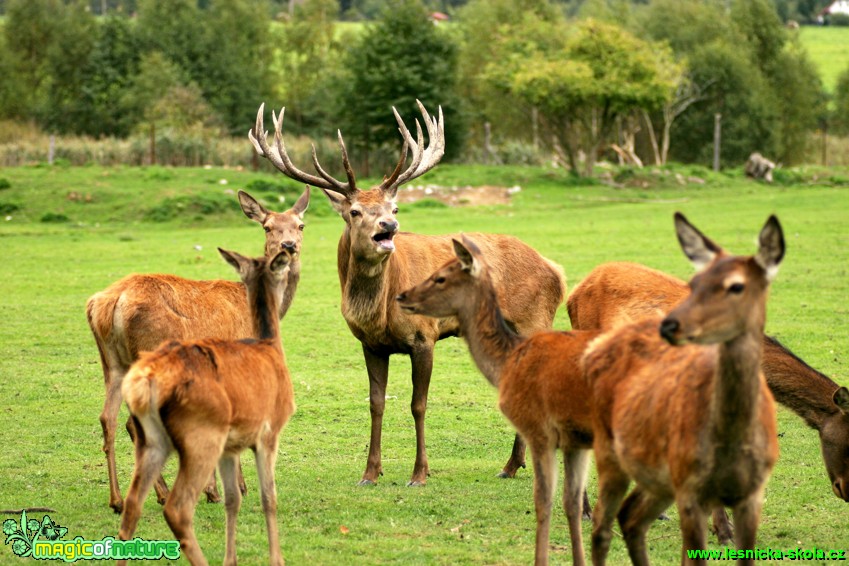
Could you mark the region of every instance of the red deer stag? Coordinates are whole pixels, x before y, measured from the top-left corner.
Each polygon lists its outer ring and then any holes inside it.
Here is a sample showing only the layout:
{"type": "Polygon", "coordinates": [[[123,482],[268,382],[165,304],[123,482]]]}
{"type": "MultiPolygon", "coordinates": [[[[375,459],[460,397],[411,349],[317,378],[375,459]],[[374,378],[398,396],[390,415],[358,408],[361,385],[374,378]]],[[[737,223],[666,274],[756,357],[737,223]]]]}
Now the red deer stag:
{"type": "MultiPolygon", "coordinates": [[[[444,134],[441,107],[438,117],[431,117],[419,101],[429,140],[426,148],[421,126],[417,120],[417,139],[413,139],[397,111],[393,110],[404,142],[396,169],[380,185],[368,190],[358,189],[341,134],[339,138],[347,181],[343,182],[332,177],[321,167],[313,150],[313,163],[319,176],[308,174],[296,168],[287,154],[281,132],[283,113],[273,117],[275,129],[274,146],[268,143],[263,125],[263,106],[259,109],[256,124],[250,135],[258,153],[266,157],[288,177],[321,188],[346,224],[338,246],[337,262],[342,296],[342,313],[353,334],[362,344],[370,385],[371,432],[368,459],[360,485],[374,484],[382,473],[381,436],[390,354],[405,354],[411,357],[413,390],[411,408],[415,424],[417,444],[415,465],[408,485],[424,485],[429,474],[425,444],[424,423],[435,341],[458,333],[458,323],[454,317],[436,320],[407,314],[399,310],[395,298],[399,292],[421,281],[452,256],[451,236],[433,236],[399,232],[395,199],[399,186],[424,174],[438,163],[444,152],[444,134]],[[405,169],[408,147],[412,152],[412,163],[405,169]]],[[[565,280],[561,269],[515,238],[502,235],[473,234],[474,238],[489,259],[494,283],[499,290],[505,318],[520,333],[549,328],[565,294],[565,280]]],[[[501,475],[511,477],[524,463],[524,447],[517,435],[512,454],[501,475]]]]}
{"type": "MultiPolygon", "coordinates": [[[[117,513],[121,512],[123,503],[118,483],[114,447],[117,418],[121,403],[121,383],[129,368],[142,351],[153,351],[164,341],[208,338],[235,339],[250,336],[251,325],[243,284],[222,280],[201,281],[189,280],[171,275],[132,274],[114,283],[87,301],[86,314],[100,354],[106,390],[104,409],[100,416],[104,439],[103,449],[107,459],[110,491],[109,506],[117,513]]],[[[303,216],[309,204],[309,192],[307,188],[291,209],[281,213],[269,211],[248,194],[240,190],[239,199],[244,213],[264,227],[266,234],[266,256],[283,249],[292,251],[293,257],[288,273],[288,283],[278,312],[281,318],[290,306],[299,280],[300,268],[299,256],[303,233],[303,216]]],[[[163,481],[157,481],[156,490],[160,502],[164,502],[167,489],[163,481]]],[[[206,493],[210,501],[220,500],[213,480],[206,493]]]]}
{"type": "Polygon", "coordinates": [[[594,390],[594,448],[599,480],[599,499],[593,514],[592,556],[594,565],[604,564],[610,545],[613,522],[617,515],[632,563],[649,564],[644,535],[653,521],[673,500],[677,504],[683,538],[682,563],[705,563],[688,556],[687,550],[706,549],[706,511],[723,505],[732,507],[736,524],[736,544],[741,550],[754,548],[766,482],[778,455],[775,404],[760,367],[768,285],[775,276],[785,250],[783,234],[776,217],[770,217],[760,233],[758,253],[754,256],[731,256],[676,213],[676,231],[683,250],[700,272],[690,281],[691,295],[663,319],[651,318],[610,331],[592,343],[584,356],[585,373],[594,390]],[[625,497],[631,479],[637,486],[625,497]]]}
{"type": "Polygon", "coordinates": [[[165,342],[156,351],[143,353],[127,374],[121,388],[137,431],[135,468],[121,521],[119,539],[128,541],[133,537],[146,496],[169,455],[176,450],[179,456],[179,470],[163,509],[166,521],[180,544],[182,553],[192,565],[207,564],[194,534],[193,519],[199,493],[217,466],[222,478],[225,496],[226,520],[225,564],[236,564],[236,518],[241,502],[237,476],[240,453],[247,448],[254,450],[269,543],[269,564],[282,565],[276,514],[277,501],[274,471],[280,431],[295,410],[293,389],[280,340],[278,311],[284,290],[292,254],[285,248],[273,256],[253,259],[222,250],[221,254],[238,271],[245,286],[253,339],[233,341],[215,339],[165,342]]]}
{"type": "Polygon", "coordinates": [[[563,492],[563,504],[568,518],[574,565],[585,564],[581,533],[582,497],[586,480],[588,453],[592,446],[591,389],[583,376],[580,359],[589,341],[597,336],[599,332],[572,332],[540,331],[523,338],[505,324],[488,262],[474,242],[464,235],[461,242],[454,239],[455,257],[421,283],[396,297],[404,312],[443,318],[454,317],[478,367],[490,383],[499,389],[499,406],[531,449],[534,468],[534,498],[537,521],[535,561],[537,565],[548,564],[549,538],[552,498],[556,482],[556,451],[559,447],[564,455],[565,478],[563,492]]]}
{"type": "MultiPolygon", "coordinates": [[[[822,454],[832,489],[836,496],[849,503],[849,389],[842,387],[823,374],[812,368],[773,338],[765,336],[762,368],[768,384],[776,400],[800,416],[808,425],[819,433],[822,454]]],[[[617,262],[603,264],[595,268],[570,294],[567,303],[573,329],[607,330],[627,321],[634,321],[649,315],[658,315],[668,312],[686,297],[688,288],[685,282],[653,269],[638,264],[617,262]]]]}

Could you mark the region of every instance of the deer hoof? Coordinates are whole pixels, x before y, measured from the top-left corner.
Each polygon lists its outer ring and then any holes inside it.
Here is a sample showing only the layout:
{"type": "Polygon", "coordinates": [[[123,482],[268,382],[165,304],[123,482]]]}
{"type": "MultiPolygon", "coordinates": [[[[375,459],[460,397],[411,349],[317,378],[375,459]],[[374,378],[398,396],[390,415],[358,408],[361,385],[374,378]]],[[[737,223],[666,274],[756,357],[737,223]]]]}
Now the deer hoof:
{"type": "Polygon", "coordinates": [[[407,487],[423,487],[427,484],[426,483],[425,481],[416,480],[412,480],[407,483],[407,487]]]}
{"type": "Polygon", "coordinates": [[[372,486],[377,485],[376,481],[368,479],[363,479],[356,485],[361,486],[372,486]]]}
{"type": "Polygon", "coordinates": [[[110,508],[115,512],[113,513],[120,515],[123,511],[123,501],[117,501],[119,502],[114,502],[109,504],[110,508]]]}

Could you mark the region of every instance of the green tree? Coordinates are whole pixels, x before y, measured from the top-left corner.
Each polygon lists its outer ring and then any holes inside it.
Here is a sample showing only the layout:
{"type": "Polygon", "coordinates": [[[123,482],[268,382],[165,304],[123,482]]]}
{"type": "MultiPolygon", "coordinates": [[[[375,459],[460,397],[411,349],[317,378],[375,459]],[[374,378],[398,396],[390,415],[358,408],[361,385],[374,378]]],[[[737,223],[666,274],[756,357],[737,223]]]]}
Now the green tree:
{"type": "Polygon", "coordinates": [[[273,78],[268,68],[273,54],[268,20],[269,4],[266,0],[214,0],[204,18],[202,42],[204,55],[196,67],[189,66],[185,67],[193,81],[199,85],[205,98],[224,122],[232,135],[245,135],[255,118],[257,106],[271,95],[273,78]]]}
{"type": "Polygon", "coordinates": [[[832,130],[839,135],[849,135],[849,66],[842,71],[838,78],[834,96],[834,108],[831,121],[832,125],[832,130]]]}
{"type": "Polygon", "coordinates": [[[307,0],[296,7],[292,19],[275,28],[274,43],[277,47],[274,68],[284,80],[279,80],[275,85],[275,98],[286,102],[286,122],[296,124],[301,131],[315,129],[320,124],[328,122],[332,110],[327,102],[327,93],[338,87],[334,83],[340,72],[338,66],[340,47],[334,39],[334,22],[338,14],[338,4],[336,0],[307,0]]]}
{"type": "Polygon", "coordinates": [[[420,99],[429,110],[435,113],[441,104],[444,112],[446,144],[446,157],[459,154],[461,148],[464,129],[456,89],[456,46],[447,35],[430,22],[424,6],[417,0],[399,0],[389,3],[383,13],[382,19],[367,28],[346,53],[341,93],[337,106],[338,121],[350,142],[367,152],[382,146],[397,148],[401,142],[391,108],[395,106],[409,125],[418,112],[415,100],[420,99]]]}
{"type": "Polygon", "coordinates": [[[201,83],[204,68],[202,60],[210,54],[206,52],[205,31],[206,20],[197,6],[196,0],[138,0],[137,30],[141,52],[145,53],[158,52],[164,55],[186,73],[189,79],[201,83]]]}
{"type": "Polygon", "coordinates": [[[618,26],[590,20],[577,23],[562,49],[546,52],[533,49],[529,56],[515,57],[510,65],[491,64],[492,77],[500,81],[506,74],[511,77],[509,87],[511,93],[539,109],[547,127],[558,143],[553,149],[565,152],[565,158],[573,172],[591,176],[598,152],[608,143],[617,120],[641,109],[660,109],[674,87],[661,62],[671,57],[657,57],[662,47],[642,41],[618,26]],[[579,167],[578,155],[581,151],[586,155],[582,172],[579,167]]]}
{"type": "Polygon", "coordinates": [[[141,116],[123,103],[127,92],[138,70],[140,57],[137,39],[130,21],[127,17],[110,11],[99,23],[96,32],[96,41],[84,70],[83,85],[81,101],[82,108],[81,121],[77,128],[77,132],[95,136],[105,135],[123,137],[127,136],[135,124],[142,120],[141,116]]]}

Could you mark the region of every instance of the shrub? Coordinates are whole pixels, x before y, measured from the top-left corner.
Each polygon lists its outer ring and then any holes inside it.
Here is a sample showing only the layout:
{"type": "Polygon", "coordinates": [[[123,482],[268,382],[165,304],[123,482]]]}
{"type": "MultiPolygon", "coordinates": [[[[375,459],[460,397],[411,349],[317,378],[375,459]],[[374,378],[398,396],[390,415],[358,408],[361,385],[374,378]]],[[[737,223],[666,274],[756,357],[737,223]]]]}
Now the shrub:
{"type": "Polygon", "coordinates": [[[11,185],[10,181],[7,180],[9,179],[1,178],[0,179],[0,190],[10,189],[11,185]]]}
{"type": "Polygon", "coordinates": [[[58,213],[48,212],[43,215],[40,219],[41,222],[46,223],[65,223],[70,221],[70,218],[64,214],[58,213]]]}

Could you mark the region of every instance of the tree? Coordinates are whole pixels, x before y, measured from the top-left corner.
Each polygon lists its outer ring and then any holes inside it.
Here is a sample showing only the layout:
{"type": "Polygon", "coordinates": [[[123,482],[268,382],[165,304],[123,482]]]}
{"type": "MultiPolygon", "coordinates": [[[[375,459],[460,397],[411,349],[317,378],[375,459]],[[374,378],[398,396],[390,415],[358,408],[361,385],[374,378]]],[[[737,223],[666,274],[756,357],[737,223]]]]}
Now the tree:
{"type": "Polygon", "coordinates": [[[517,57],[505,68],[491,68],[494,80],[504,80],[505,73],[510,74],[509,91],[527,103],[537,107],[557,142],[554,149],[564,155],[574,173],[579,174],[578,154],[584,152],[583,175],[591,176],[598,152],[609,141],[616,120],[640,109],[659,109],[670,94],[672,85],[662,67],[662,47],[644,42],[617,26],[589,20],[577,24],[563,47],[549,52],[532,49],[529,57],[517,57]]]}
{"type": "Polygon", "coordinates": [[[273,77],[269,69],[272,53],[268,21],[269,3],[265,0],[214,0],[206,15],[201,37],[203,56],[197,63],[197,67],[186,67],[193,81],[199,85],[205,98],[218,115],[224,119],[231,135],[244,135],[255,119],[256,108],[271,95],[273,77]]]}
{"type": "Polygon", "coordinates": [[[405,118],[419,114],[414,100],[419,99],[433,112],[441,105],[445,116],[446,156],[457,155],[461,149],[464,129],[456,89],[456,47],[449,37],[429,21],[427,12],[419,0],[397,0],[388,4],[379,22],[368,26],[346,54],[336,123],[341,125],[350,143],[366,152],[382,146],[397,148],[400,142],[396,123],[390,109],[394,106],[405,118]]]}
{"type": "Polygon", "coordinates": [[[334,21],[338,13],[338,3],[334,0],[307,0],[295,8],[292,19],[277,27],[274,42],[277,47],[274,68],[285,80],[278,81],[274,86],[276,99],[286,101],[286,123],[294,123],[302,129],[316,127],[327,120],[333,109],[328,105],[326,93],[337,87],[332,83],[338,75],[339,46],[334,39],[334,21]]]}
{"type": "Polygon", "coordinates": [[[834,108],[832,122],[832,130],[839,135],[849,135],[849,66],[841,72],[838,78],[834,96],[834,108]]]}

